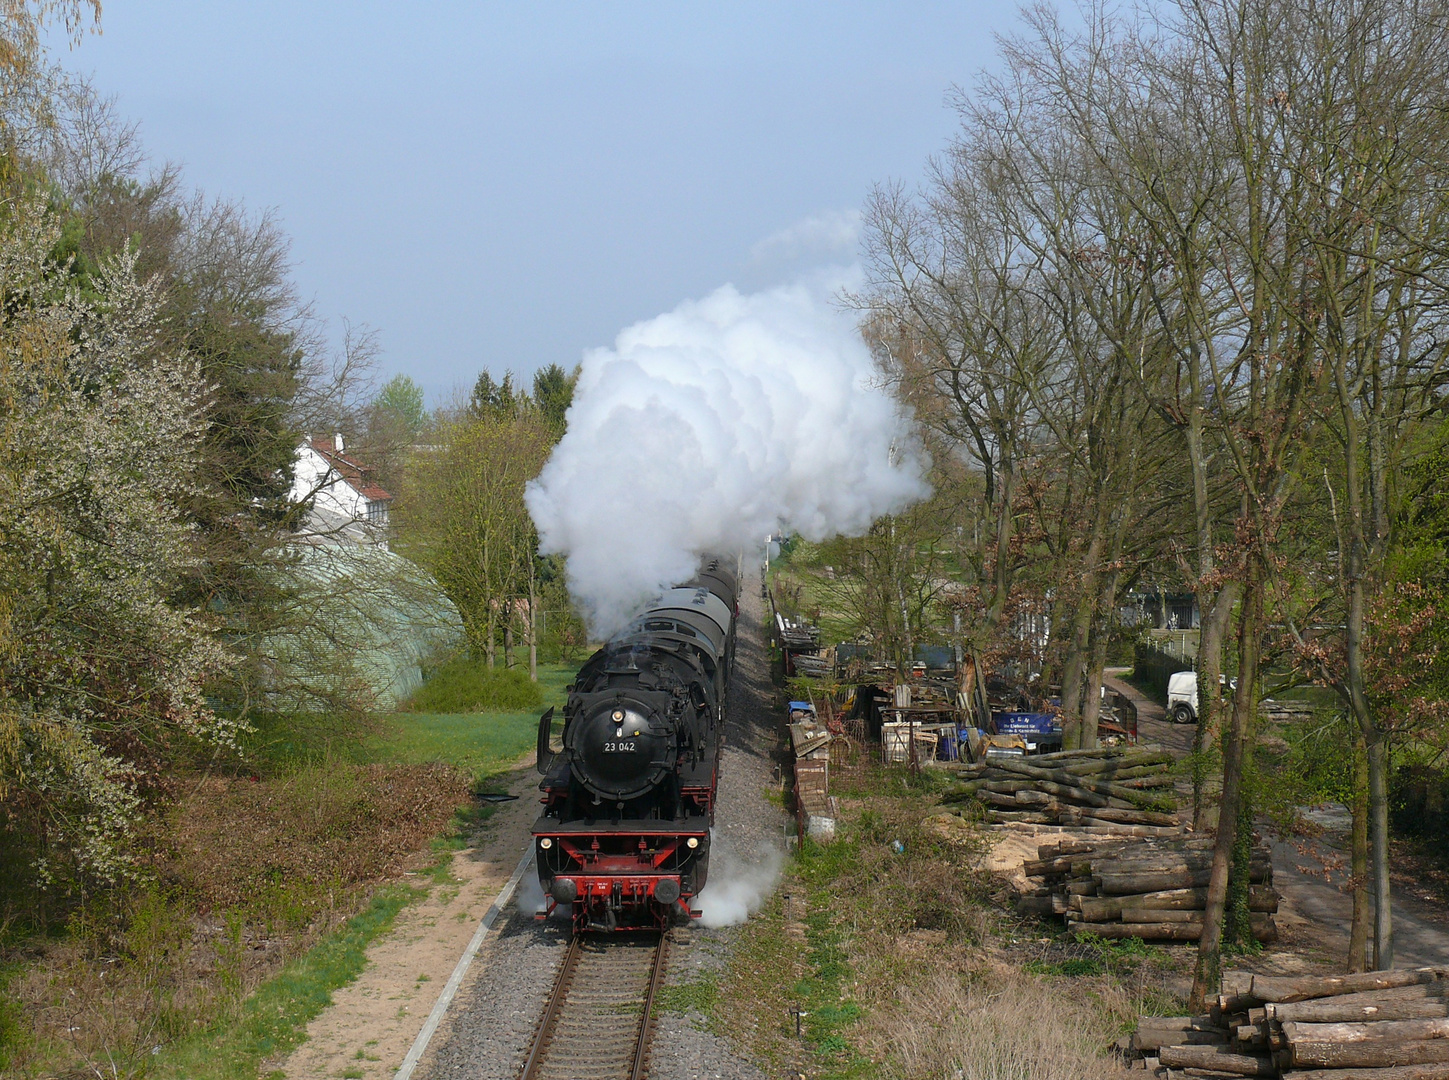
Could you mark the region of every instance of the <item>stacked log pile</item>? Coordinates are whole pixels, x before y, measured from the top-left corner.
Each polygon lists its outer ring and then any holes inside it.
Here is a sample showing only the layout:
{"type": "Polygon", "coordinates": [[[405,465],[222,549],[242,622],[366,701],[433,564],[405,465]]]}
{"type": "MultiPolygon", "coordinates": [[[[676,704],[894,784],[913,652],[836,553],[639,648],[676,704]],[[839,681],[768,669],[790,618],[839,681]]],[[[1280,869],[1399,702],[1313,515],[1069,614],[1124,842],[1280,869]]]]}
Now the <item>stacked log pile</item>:
{"type": "Polygon", "coordinates": [[[949,808],[980,803],[987,822],[1057,825],[1130,835],[1169,835],[1181,832],[1176,816],[1170,753],[1112,747],[1098,750],[1068,751],[1029,757],[993,756],[958,770],[959,783],[942,798],[949,808]]]}
{"type": "MultiPolygon", "coordinates": [[[[1212,857],[1212,838],[1183,837],[1124,840],[1065,840],[1039,845],[1037,860],[1023,864],[1025,876],[1042,883],[1017,901],[1022,913],[1064,915],[1069,930],[1092,933],[1103,938],[1136,938],[1152,941],[1196,941],[1200,937],[1212,857]]],[[[1276,940],[1277,930],[1273,917],[1280,896],[1271,888],[1271,861],[1266,847],[1258,846],[1250,857],[1249,916],[1255,937],[1264,942],[1276,940]]]]}
{"type": "Polygon", "coordinates": [[[1224,976],[1225,993],[1219,996],[1210,1015],[1203,1017],[1141,1018],[1131,1045],[1150,1065],[1204,1077],[1264,1076],[1304,1080],[1449,1080],[1449,968],[1424,968],[1337,976],[1275,977],[1236,972],[1224,976]]]}

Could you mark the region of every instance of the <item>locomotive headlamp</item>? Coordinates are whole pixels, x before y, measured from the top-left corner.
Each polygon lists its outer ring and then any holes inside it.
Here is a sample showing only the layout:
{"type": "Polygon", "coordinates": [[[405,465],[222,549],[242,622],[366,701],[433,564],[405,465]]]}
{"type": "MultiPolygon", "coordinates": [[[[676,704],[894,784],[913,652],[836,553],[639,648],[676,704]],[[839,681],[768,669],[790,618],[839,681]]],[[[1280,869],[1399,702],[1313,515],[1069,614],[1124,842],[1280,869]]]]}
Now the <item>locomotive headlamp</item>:
{"type": "Polygon", "coordinates": [[[690,837],[687,841],[687,847],[691,849],[697,848],[699,844],[699,841],[697,837],[690,837]]]}
{"type": "Polygon", "coordinates": [[[539,840],[540,849],[547,850],[551,849],[553,842],[551,838],[545,837],[539,840]]]}
{"type": "Polygon", "coordinates": [[[612,719],[617,723],[622,723],[625,719],[626,715],[624,711],[616,709],[612,714],[612,719]]]}

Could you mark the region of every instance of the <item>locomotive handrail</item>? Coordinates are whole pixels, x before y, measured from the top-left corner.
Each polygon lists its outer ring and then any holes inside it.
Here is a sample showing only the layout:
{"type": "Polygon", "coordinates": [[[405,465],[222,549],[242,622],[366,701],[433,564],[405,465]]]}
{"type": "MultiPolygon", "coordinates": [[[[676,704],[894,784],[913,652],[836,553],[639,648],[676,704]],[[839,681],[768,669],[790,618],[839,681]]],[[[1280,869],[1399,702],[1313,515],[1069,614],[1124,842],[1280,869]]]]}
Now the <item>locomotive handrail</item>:
{"type": "Polygon", "coordinates": [[[553,706],[540,716],[537,740],[537,771],[541,774],[546,774],[551,768],[556,756],[551,747],[552,720],[555,710],[553,706]]]}

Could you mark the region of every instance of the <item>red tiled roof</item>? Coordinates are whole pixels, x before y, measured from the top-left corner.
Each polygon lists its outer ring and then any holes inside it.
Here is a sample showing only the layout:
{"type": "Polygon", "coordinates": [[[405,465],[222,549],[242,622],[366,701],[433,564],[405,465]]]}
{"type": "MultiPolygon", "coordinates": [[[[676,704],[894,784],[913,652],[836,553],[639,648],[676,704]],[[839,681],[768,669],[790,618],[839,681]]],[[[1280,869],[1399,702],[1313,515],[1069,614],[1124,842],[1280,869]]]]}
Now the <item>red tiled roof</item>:
{"type": "Polygon", "coordinates": [[[334,448],[334,439],[322,437],[312,437],[310,444],[346,482],[370,501],[389,501],[394,497],[388,492],[368,479],[367,474],[373,470],[346,454],[337,452],[334,448]]]}

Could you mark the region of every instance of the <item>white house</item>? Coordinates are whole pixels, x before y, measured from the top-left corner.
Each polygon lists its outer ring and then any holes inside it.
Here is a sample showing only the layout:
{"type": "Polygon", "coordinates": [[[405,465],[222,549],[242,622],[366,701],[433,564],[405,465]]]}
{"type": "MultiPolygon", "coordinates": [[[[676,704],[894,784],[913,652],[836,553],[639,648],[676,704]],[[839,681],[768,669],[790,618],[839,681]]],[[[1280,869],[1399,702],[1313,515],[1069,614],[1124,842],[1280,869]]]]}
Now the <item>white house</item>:
{"type": "Polygon", "coordinates": [[[306,436],[297,451],[291,501],[300,505],[310,499],[312,508],[306,528],[312,538],[386,545],[386,531],[392,495],[372,481],[368,467],[344,453],[344,437],[339,433],[330,438],[306,436]]]}

